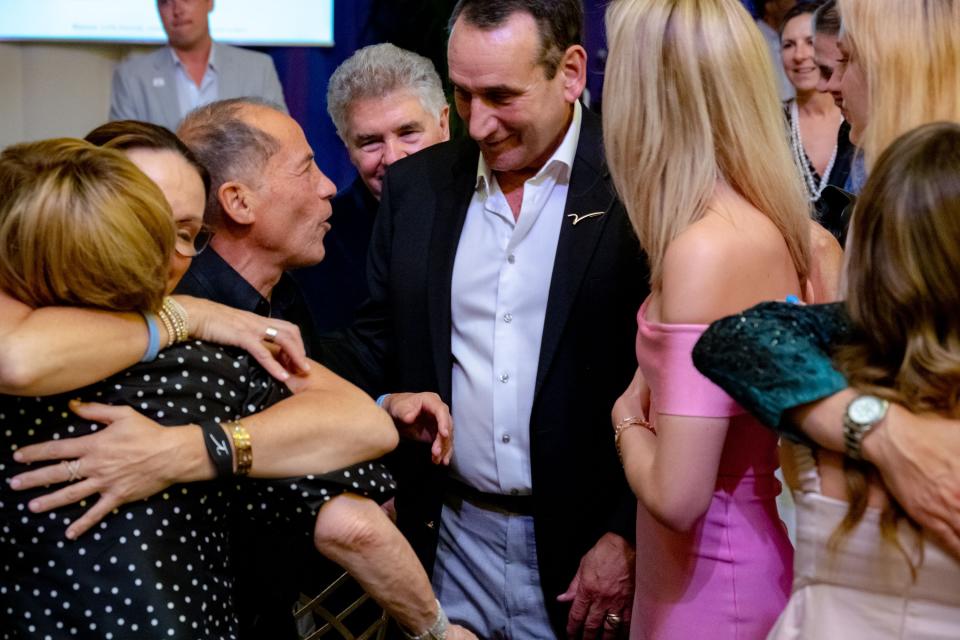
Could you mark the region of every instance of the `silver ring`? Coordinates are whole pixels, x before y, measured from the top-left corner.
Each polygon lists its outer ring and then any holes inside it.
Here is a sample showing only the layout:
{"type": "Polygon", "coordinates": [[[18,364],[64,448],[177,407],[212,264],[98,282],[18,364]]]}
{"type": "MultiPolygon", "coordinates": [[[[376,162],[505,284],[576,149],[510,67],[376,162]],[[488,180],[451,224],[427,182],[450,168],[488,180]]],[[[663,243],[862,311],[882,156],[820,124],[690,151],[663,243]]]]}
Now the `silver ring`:
{"type": "Polygon", "coordinates": [[[605,616],[605,620],[608,625],[612,627],[620,626],[622,622],[622,619],[620,615],[613,613],[607,613],[605,616]]]}
{"type": "Polygon", "coordinates": [[[64,465],[68,473],[68,482],[72,482],[83,479],[83,477],[80,472],[81,461],[78,458],[73,460],[64,460],[60,463],[64,465]]]}
{"type": "Polygon", "coordinates": [[[274,342],[278,336],[279,332],[277,328],[271,327],[267,327],[264,331],[264,340],[268,342],[274,342]]]}

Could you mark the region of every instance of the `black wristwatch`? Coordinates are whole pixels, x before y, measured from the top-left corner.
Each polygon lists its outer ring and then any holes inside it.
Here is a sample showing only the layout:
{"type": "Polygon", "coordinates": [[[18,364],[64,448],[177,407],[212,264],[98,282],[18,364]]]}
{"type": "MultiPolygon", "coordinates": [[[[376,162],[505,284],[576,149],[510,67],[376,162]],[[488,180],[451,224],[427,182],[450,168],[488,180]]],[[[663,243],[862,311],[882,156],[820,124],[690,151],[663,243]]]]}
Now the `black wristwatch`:
{"type": "Polygon", "coordinates": [[[863,439],[886,416],[889,406],[889,401],[867,394],[856,396],[849,404],[845,413],[843,433],[844,437],[845,454],[855,460],[862,460],[861,448],[863,439]]]}

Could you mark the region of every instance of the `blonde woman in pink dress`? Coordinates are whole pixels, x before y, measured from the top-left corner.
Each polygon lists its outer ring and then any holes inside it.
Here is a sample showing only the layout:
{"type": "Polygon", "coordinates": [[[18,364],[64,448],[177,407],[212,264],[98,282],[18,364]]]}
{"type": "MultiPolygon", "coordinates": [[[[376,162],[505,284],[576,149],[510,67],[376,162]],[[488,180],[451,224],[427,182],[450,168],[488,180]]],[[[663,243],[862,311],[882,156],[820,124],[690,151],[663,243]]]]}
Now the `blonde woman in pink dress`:
{"type": "Polygon", "coordinates": [[[808,288],[810,221],[803,187],[783,134],[782,115],[763,38],[738,0],[620,0],[610,5],[606,19],[610,48],[603,95],[606,150],[613,180],[650,261],[652,293],[638,312],[637,373],[631,385],[615,404],[612,416],[627,478],[638,498],[635,597],[630,638],[740,640],[765,637],[787,600],[791,583],[792,550],[774,504],[781,487],[773,474],[778,466],[777,439],[693,368],[690,350],[708,323],[763,301],[799,296],[808,288]]]}

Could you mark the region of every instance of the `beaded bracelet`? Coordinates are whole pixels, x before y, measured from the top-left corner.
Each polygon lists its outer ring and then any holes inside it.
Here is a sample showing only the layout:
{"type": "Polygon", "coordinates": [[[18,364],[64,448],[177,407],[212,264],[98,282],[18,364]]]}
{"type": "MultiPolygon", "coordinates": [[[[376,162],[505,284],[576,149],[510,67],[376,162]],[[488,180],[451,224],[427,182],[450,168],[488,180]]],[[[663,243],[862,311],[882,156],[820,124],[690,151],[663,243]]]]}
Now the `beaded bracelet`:
{"type": "Polygon", "coordinates": [[[189,337],[188,326],[188,317],[184,308],[171,297],[167,296],[163,301],[159,316],[171,337],[171,344],[174,344],[186,341],[189,337]]]}

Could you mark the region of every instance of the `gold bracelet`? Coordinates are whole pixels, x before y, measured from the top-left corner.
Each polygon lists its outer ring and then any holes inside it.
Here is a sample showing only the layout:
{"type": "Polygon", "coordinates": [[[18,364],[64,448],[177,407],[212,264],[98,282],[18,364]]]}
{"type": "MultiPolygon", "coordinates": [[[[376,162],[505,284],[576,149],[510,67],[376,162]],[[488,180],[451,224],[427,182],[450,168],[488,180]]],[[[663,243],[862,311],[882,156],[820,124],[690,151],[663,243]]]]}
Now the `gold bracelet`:
{"type": "Polygon", "coordinates": [[[227,423],[224,425],[232,440],[236,464],[235,475],[242,476],[248,475],[252,466],[253,458],[251,438],[249,433],[239,420],[235,420],[227,423]]]}
{"type": "Polygon", "coordinates": [[[173,329],[174,333],[173,343],[178,343],[186,341],[189,337],[188,326],[188,317],[185,309],[176,300],[168,296],[164,298],[161,310],[161,314],[173,329]]]}
{"type": "Polygon", "coordinates": [[[167,296],[164,301],[171,314],[171,318],[174,322],[177,330],[178,342],[183,342],[189,339],[188,320],[188,316],[186,311],[174,298],[167,296]]]}
{"type": "Polygon", "coordinates": [[[164,346],[165,347],[172,346],[176,341],[176,332],[172,322],[169,318],[165,309],[161,308],[157,313],[157,316],[161,323],[167,335],[168,341],[164,346]]]}
{"type": "Polygon", "coordinates": [[[642,417],[636,416],[631,416],[618,421],[614,428],[614,437],[616,450],[622,465],[623,459],[621,445],[621,437],[623,432],[634,427],[641,427],[647,429],[656,437],[656,429],[651,425],[649,421],[642,417]]]}

